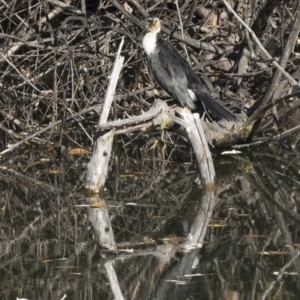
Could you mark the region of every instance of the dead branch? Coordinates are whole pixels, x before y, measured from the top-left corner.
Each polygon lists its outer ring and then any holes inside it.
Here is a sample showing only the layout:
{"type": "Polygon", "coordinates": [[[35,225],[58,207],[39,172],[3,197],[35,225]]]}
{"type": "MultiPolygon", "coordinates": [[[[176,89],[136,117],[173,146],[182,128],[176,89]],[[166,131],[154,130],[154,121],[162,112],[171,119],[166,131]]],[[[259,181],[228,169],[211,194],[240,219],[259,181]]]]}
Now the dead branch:
{"type": "MultiPolygon", "coordinates": [[[[287,78],[288,78],[291,84],[300,86],[300,84],[295,81],[284,69],[284,66],[278,64],[269,53],[263,46],[255,34],[251,29],[235,12],[227,2],[226,0],[223,0],[223,2],[231,13],[236,17],[239,21],[248,31],[251,35],[255,42],[257,44],[267,60],[272,60],[273,64],[277,67],[277,70],[287,78]]],[[[300,25],[297,23],[300,21],[298,21],[293,24],[295,25],[300,25]]],[[[298,36],[299,26],[297,28],[297,34],[298,36]]],[[[295,43],[295,39],[294,41],[293,46],[295,43]]],[[[289,51],[288,58],[290,53],[289,51]]]]}

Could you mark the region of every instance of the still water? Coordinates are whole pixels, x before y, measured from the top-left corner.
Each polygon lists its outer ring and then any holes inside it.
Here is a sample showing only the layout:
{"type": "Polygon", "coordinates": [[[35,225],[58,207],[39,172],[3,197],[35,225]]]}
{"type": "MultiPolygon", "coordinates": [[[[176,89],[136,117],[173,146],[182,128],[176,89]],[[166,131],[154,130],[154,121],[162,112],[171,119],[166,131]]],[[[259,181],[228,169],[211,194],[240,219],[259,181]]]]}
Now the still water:
{"type": "Polygon", "coordinates": [[[243,150],[240,154],[232,156],[221,155],[220,151],[212,151],[217,177],[217,195],[205,195],[198,178],[197,165],[187,142],[171,139],[163,141],[156,137],[139,137],[139,142],[119,137],[116,141],[105,190],[102,197],[103,206],[87,207],[84,194],[85,172],[90,153],[66,154],[59,156],[49,149],[22,148],[2,158],[1,165],[7,167],[0,172],[0,211],[0,299],[62,299],[66,294],[66,299],[237,299],[299,299],[300,292],[299,279],[300,174],[298,152],[283,150],[277,146],[243,150]],[[96,242],[94,231],[89,220],[89,209],[98,212],[107,211],[112,228],[112,235],[118,247],[118,253],[109,250],[96,242]],[[194,245],[188,242],[199,229],[201,238],[194,245]]]}

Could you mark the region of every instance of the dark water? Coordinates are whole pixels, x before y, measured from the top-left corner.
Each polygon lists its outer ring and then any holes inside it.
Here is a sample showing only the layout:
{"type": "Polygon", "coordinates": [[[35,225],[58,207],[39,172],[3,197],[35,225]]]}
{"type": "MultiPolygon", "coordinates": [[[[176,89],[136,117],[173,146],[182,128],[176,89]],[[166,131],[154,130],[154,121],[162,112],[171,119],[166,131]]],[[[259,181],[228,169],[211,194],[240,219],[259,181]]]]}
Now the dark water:
{"type": "Polygon", "coordinates": [[[86,166],[90,154],[72,155],[66,154],[59,156],[48,149],[24,148],[3,157],[0,184],[0,277],[1,299],[62,299],[65,294],[67,299],[114,299],[116,291],[109,279],[110,267],[114,268],[123,299],[299,299],[299,218],[300,192],[299,155],[297,151],[288,151],[268,145],[264,148],[247,150],[233,157],[221,155],[219,151],[212,151],[217,177],[217,198],[213,201],[203,198],[203,189],[198,184],[197,166],[188,144],[171,137],[163,142],[160,138],[147,136],[134,141],[123,137],[118,138],[107,181],[104,199],[108,211],[119,253],[112,253],[97,243],[87,215],[87,208],[76,206],[84,203],[84,183],[86,166]],[[210,215],[206,215],[207,223],[203,228],[203,240],[193,249],[183,248],[187,237],[204,204],[209,206],[210,215]]]}

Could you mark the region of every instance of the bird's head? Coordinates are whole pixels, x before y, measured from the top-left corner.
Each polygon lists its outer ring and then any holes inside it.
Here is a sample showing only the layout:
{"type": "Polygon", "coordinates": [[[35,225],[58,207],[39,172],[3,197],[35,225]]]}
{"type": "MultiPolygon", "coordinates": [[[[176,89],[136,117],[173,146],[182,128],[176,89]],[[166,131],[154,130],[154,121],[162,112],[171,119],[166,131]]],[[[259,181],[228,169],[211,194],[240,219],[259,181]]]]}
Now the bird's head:
{"type": "Polygon", "coordinates": [[[161,28],[161,23],[159,19],[160,18],[148,18],[146,21],[146,27],[149,32],[153,32],[156,33],[160,32],[161,28]]]}

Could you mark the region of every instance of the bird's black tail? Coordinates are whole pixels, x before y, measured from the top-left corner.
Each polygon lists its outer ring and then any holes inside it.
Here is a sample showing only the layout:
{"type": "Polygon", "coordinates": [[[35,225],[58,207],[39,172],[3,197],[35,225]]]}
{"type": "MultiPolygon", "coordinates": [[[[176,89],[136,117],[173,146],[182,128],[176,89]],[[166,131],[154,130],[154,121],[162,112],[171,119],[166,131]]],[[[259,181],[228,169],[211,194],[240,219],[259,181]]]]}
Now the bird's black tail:
{"type": "Polygon", "coordinates": [[[225,120],[237,122],[238,120],[237,116],[214,99],[205,91],[197,91],[196,95],[197,99],[201,101],[204,106],[212,117],[214,119],[217,121],[223,119],[227,119],[225,120]]]}

